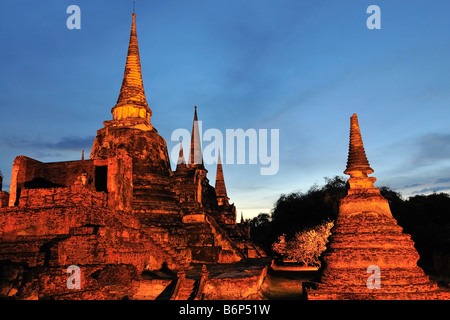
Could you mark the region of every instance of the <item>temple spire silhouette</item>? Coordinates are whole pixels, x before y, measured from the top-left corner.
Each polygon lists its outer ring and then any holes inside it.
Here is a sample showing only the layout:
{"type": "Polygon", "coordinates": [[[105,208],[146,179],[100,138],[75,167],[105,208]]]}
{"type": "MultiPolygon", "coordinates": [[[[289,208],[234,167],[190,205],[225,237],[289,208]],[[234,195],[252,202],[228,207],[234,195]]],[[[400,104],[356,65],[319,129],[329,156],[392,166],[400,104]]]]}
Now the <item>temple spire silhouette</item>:
{"type": "Polygon", "coordinates": [[[125,68],[122,84],[118,99],[116,104],[111,110],[114,120],[121,120],[131,118],[141,118],[146,120],[147,125],[151,127],[150,119],[152,112],[148,105],[143,84],[141,67],[136,28],[136,15],[133,11],[132,16],[132,22],[129,43],[125,68]]]}
{"type": "Polygon", "coordinates": [[[184,156],[183,148],[182,143],[182,141],[180,141],[180,148],[179,155],[177,163],[176,171],[178,172],[185,171],[187,167],[186,164],[184,156]]]}
{"type": "Polygon", "coordinates": [[[350,137],[348,157],[346,171],[345,169],[344,173],[354,177],[366,176],[374,171],[370,166],[369,162],[366,155],[360,130],[357,114],[353,114],[350,120],[350,137]]]}
{"type": "Polygon", "coordinates": [[[217,169],[216,173],[215,190],[219,206],[220,205],[228,205],[229,203],[229,198],[228,198],[225,184],[220,153],[219,149],[218,156],[217,169]]]}
{"type": "Polygon", "coordinates": [[[189,166],[193,167],[191,166],[203,167],[203,161],[201,143],[200,133],[199,130],[197,112],[197,106],[195,106],[194,117],[191,135],[190,157],[189,166]]]}

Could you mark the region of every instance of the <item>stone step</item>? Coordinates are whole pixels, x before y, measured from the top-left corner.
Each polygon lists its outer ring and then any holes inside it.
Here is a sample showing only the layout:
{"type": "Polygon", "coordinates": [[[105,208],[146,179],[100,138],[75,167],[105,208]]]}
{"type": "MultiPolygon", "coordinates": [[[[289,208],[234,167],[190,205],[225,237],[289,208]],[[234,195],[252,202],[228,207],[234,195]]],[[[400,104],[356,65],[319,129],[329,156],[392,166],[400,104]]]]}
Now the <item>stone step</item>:
{"type": "Polygon", "coordinates": [[[160,211],[166,209],[166,207],[169,208],[177,208],[179,212],[179,210],[178,203],[173,200],[175,199],[168,197],[163,197],[165,198],[159,197],[135,197],[133,200],[134,207],[138,206],[159,209],[160,211]]]}
{"type": "Polygon", "coordinates": [[[133,192],[133,197],[135,201],[137,200],[158,201],[166,201],[171,202],[178,203],[175,193],[172,192],[167,190],[151,189],[134,189],[133,192]]]}
{"type": "Polygon", "coordinates": [[[159,236],[157,232],[155,233],[150,232],[146,233],[147,237],[151,239],[155,244],[170,257],[173,263],[174,264],[179,266],[180,267],[184,267],[189,263],[185,258],[181,256],[179,250],[175,249],[170,243],[159,236]]]}
{"type": "Polygon", "coordinates": [[[133,193],[151,193],[172,194],[174,195],[175,194],[172,190],[170,186],[166,187],[158,187],[151,185],[153,186],[134,186],[133,191],[133,193]]]}
{"type": "Polygon", "coordinates": [[[141,182],[133,182],[133,187],[137,189],[147,189],[166,190],[171,191],[173,187],[172,186],[170,183],[162,184],[158,184],[150,183],[150,185],[147,181],[143,181],[141,182]]]}
{"type": "Polygon", "coordinates": [[[153,185],[166,186],[170,186],[171,182],[171,178],[170,180],[167,176],[149,175],[134,175],[133,178],[133,183],[135,186],[144,185],[153,185]]]}
{"type": "MultiPolygon", "coordinates": [[[[170,217],[171,216],[179,216],[179,208],[175,206],[166,203],[158,207],[158,206],[143,203],[141,204],[136,204],[133,209],[134,213],[139,216],[141,222],[148,221],[149,223],[154,222],[158,225],[162,224],[166,224],[159,218],[166,216],[170,217]]],[[[176,219],[175,223],[180,224],[182,219],[176,219]]]]}
{"type": "Polygon", "coordinates": [[[174,300],[193,300],[195,297],[195,289],[196,281],[192,279],[184,279],[182,282],[177,295],[174,300]]]}
{"type": "Polygon", "coordinates": [[[178,203],[178,201],[175,196],[174,194],[165,192],[160,192],[153,190],[141,191],[143,190],[138,190],[134,192],[133,193],[133,198],[136,200],[147,200],[145,199],[151,200],[162,201],[160,200],[178,203]]]}

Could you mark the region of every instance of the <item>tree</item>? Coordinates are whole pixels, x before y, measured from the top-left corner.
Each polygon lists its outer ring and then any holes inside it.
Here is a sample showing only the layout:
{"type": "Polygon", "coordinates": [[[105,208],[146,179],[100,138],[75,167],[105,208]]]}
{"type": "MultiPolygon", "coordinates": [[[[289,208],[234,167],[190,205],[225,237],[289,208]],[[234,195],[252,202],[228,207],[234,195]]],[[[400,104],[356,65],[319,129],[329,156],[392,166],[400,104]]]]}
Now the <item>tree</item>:
{"type": "Polygon", "coordinates": [[[342,177],[336,176],[333,178],[325,178],[326,184],[321,187],[314,185],[309,189],[307,193],[296,192],[286,195],[281,195],[274,207],[271,214],[273,231],[275,239],[282,234],[285,234],[288,240],[297,232],[306,228],[312,228],[327,220],[335,221],[339,208],[339,202],[347,194],[347,187],[346,182],[342,177]]]}
{"type": "Polygon", "coordinates": [[[320,267],[320,261],[319,259],[322,252],[326,250],[326,245],[331,232],[331,230],[334,224],[332,221],[326,221],[312,228],[299,232],[297,232],[291,240],[287,241],[284,234],[279,237],[278,241],[272,245],[272,250],[280,256],[285,261],[291,261],[300,263],[306,266],[315,266],[320,267]]]}
{"type": "Polygon", "coordinates": [[[435,193],[427,195],[419,195],[413,196],[404,201],[401,205],[392,205],[390,200],[391,211],[394,217],[406,233],[410,234],[417,250],[420,256],[419,265],[428,271],[434,273],[434,267],[433,256],[439,253],[450,257],[450,196],[445,193],[435,193]]]}
{"type": "Polygon", "coordinates": [[[332,221],[336,218],[339,208],[339,201],[346,195],[347,189],[347,185],[343,177],[336,176],[332,178],[325,178],[325,185],[322,186],[314,185],[305,193],[297,192],[293,192],[289,194],[282,194],[275,204],[271,214],[263,213],[254,218],[248,222],[250,226],[250,234],[253,241],[261,247],[270,255],[272,251],[272,245],[280,236],[284,234],[286,241],[291,240],[297,232],[304,230],[308,228],[313,228],[328,220],[332,221]]]}
{"type": "Polygon", "coordinates": [[[260,213],[259,215],[250,220],[247,220],[248,225],[250,226],[250,236],[253,242],[257,243],[265,252],[270,252],[270,247],[273,240],[272,236],[271,219],[270,215],[266,213],[260,213]]]}

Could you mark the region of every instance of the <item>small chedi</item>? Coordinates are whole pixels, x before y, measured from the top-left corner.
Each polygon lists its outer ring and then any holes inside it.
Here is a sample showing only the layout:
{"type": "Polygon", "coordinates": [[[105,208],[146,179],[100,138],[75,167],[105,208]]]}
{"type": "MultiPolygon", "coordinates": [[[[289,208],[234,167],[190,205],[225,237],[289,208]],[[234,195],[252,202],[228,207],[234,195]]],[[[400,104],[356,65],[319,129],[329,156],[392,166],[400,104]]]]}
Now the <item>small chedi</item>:
{"type": "Polygon", "coordinates": [[[323,253],[323,262],[321,270],[321,278],[316,288],[307,290],[308,300],[342,300],[347,299],[368,300],[373,299],[388,300],[437,299],[448,299],[448,293],[440,292],[436,284],[430,281],[421,268],[417,266],[419,255],[410,236],[405,234],[392,215],[387,200],[381,196],[379,189],[374,187],[375,177],[367,177],[374,172],[370,166],[366,156],[360,131],[357,115],[351,116],[350,139],[347,167],[344,173],[350,175],[348,182],[349,188],[347,196],[341,200],[338,216],[330,237],[327,250],[323,253]]]}
{"type": "Polygon", "coordinates": [[[252,258],[265,258],[265,253],[250,241],[249,229],[243,221],[236,223],[236,207],[228,201],[221,161],[217,166],[216,188],[210,186],[203,160],[195,107],[190,156],[187,162],[181,147],[176,170],[171,169],[166,143],[151,122],[152,111],[148,105],[143,85],[136,29],[135,15],[133,12],[131,31],[123,81],[117,102],[111,111],[114,119],[104,122],[104,127],[98,130],[89,159],[76,161],[44,163],[25,156],[18,156],[14,161],[9,192],[0,192],[0,296],[21,299],[153,299],[157,298],[178,299],[196,298],[213,299],[243,299],[257,296],[264,274],[265,264],[253,264],[254,268],[245,266],[245,262],[252,258]],[[153,270],[170,270],[176,279],[142,277],[153,270]],[[226,279],[215,266],[235,264],[233,279],[226,279]],[[78,274],[80,278],[79,286],[74,284],[78,274]],[[242,270],[242,278],[236,270],[242,270]],[[75,279],[68,283],[69,276],[75,279]]]}

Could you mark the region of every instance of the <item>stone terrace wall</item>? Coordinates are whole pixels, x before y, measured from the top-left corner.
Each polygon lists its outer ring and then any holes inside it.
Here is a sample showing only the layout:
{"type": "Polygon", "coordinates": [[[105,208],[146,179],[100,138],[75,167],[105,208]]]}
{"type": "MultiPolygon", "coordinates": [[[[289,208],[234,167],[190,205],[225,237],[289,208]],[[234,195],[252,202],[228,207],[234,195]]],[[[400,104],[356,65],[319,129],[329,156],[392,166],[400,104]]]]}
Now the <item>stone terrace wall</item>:
{"type": "Polygon", "coordinates": [[[22,236],[49,237],[64,234],[69,234],[71,228],[78,227],[89,224],[96,225],[109,225],[118,219],[123,225],[135,228],[139,228],[139,223],[135,217],[130,214],[121,213],[117,214],[107,208],[84,206],[81,210],[79,205],[74,206],[68,206],[40,208],[30,207],[9,207],[0,209],[0,241],[14,241],[17,237],[22,236]]]}
{"type": "Polygon", "coordinates": [[[207,279],[204,289],[204,300],[260,300],[261,287],[267,274],[268,267],[266,266],[261,273],[246,277],[239,276],[221,277],[211,279],[207,279]]]}
{"type": "MultiPolygon", "coordinates": [[[[76,161],[69,161],[48,163],[44,163],[25,156],[18,156],[14,161],[11,181],[9,206],[16,205],[23,189],[47,188],[58,187],[66,187],[74,185],[83,172],[86,172],[91,179],[95,178],[95,168],[94,161],[90,160],[76,161]]],[[[94,188],[94,183],[91,183],[89,187],[94,188]]]]}
{"type": "Polygon", "coordinates": [[[72,186],[65,188],[30,189],[22,189],[19,206],[22,207],[35,207],[58,206],[84,206],[107,207],[108,203],[108,198],[106,192],[97,192],[89,189],[83,186],[72,186]]]}
{"type": "Polygon", "coordinates": [[[3,207],[4,207],[8,206],[9,200],[9,193],[4,191],[0,191],[0,208],[3,207]]]}
{"type": "Polygon", "coordinates": [[[36,178],[41,178],[60,186],[68,186],[73,185],[77,178],[85,171],[93,178],[95,175],[95,168],[93,160],[74,161],[69,161],[45,163],[23,156],[18,156],[14,162],[14,165],[19,165],[23,166],[23,173],[18,180],[19,183],[30,183],[36,178]]]}

